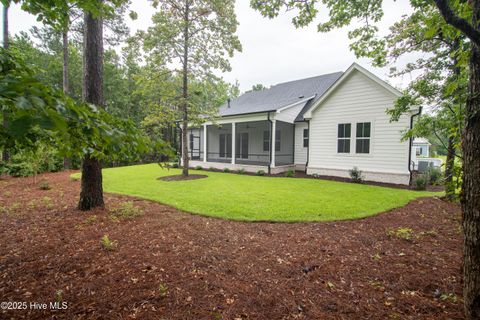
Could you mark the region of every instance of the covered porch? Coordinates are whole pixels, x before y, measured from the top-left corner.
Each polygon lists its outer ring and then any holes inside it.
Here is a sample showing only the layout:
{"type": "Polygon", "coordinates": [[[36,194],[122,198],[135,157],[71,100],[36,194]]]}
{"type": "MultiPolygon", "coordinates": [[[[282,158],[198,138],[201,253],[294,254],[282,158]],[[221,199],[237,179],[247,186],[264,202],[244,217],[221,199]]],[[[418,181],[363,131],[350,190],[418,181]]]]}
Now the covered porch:
{"type": "Polygon", "coordinates": [[[244,170],[248,172],[256,172],[260,170],[271,173],[280,173],[294,168],[294,124],[272,119],[267,114],[250,119],[223,119],[217,123],[206,123],[200,127],[188,129],[188,154],[191,167],[200,166],[204,168],[209,168],[237,170],[244,170]]]}

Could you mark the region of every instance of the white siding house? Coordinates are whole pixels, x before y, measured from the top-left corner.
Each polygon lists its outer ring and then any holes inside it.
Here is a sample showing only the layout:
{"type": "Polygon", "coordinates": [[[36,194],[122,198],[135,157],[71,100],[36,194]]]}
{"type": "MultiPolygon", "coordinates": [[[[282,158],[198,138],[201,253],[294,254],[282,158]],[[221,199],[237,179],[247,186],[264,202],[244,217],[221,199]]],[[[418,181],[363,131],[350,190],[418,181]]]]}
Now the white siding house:
{"type": "Polygon", "coordinates": [[[403,115],[398,122],[390,122],[390,118],[385,112],[387,108],[392,108],[399,94],[380,85],[362,70],[354,68],[350,73],[346,74],[332,91],[327,93],[322,100],[310,110],[310,134],[311,138],[307,173],[332,176],[349,177],[349,170],[356,166],[362,171],[367,180],[388,182],[402,184],[408,184],[410,176],[408,167],[409,161],[409,141],[401,142],[402,130],[408,128],[410,118],[403,115]],[[350,126],[350,135],[342,139],[349,143],[349,150],[338,150],[340,123],[350,126]],[[363,123],[370,127],[369,134],[360,138],[361,133],[356,130],[361,128],[363,123]],[[367,149],[360,150],[358,143],[367,143],[367,149]]]}
{"type": "Polygon", "coordinates": [[[221,118],[215,122],[207,122],[200,128],[191,128],[189,148],[190,162],[192,166],[224,168],[254,172],[260,170],[277,173],[289,170],[304,170],[309,174],[328,176],[349,177],[349,171],[355,167],[361,170],[366,180],[399,184],[409,184],[411,166],[410,141],[401,141],[402,131],[408,128],[415,114],[402,116],[398,122],[390,122],[390,118],[386,113],[386,108],[392,108],[396,99],[400,96],[400,92],[357,64],[353,64],[347,71],[283,83],[259,92],[249,92],[223,106],[220,110],[221,118]],[[198,149],[193,152],[191,146],[198,149]]]}

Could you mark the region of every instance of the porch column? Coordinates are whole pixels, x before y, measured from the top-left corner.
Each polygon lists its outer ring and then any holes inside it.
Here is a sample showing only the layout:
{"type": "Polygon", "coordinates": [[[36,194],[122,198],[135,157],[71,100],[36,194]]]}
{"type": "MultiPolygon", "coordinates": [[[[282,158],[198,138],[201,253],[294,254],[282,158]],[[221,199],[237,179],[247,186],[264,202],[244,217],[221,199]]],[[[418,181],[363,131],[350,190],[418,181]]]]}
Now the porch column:
{"type": "Polygon", "coordinates": [[[276,120],[270,120],[272,121],[271,130],[272,130],[271,135],[270,147],[271,149],[271,162],[270,167],[273,168],[275,167],[275,150],[276,132],[276,120]]]}
{"type": "Polygon", "coordinates": [[[236,152],[236,148],[235,144],[236,140],[235,138],[236,134],[236,123],[234,122],[232,122],[232,144],[231,142],[232,148],[232,154],[231,163],[234,164],[235,164],[236,152]]]}
{"type": "Polygon", "coordinates": [[[207,162],[207,126],[205,123],[203,126],[203,131],[204,135],[203,140],[203,162],[207,162]]]}

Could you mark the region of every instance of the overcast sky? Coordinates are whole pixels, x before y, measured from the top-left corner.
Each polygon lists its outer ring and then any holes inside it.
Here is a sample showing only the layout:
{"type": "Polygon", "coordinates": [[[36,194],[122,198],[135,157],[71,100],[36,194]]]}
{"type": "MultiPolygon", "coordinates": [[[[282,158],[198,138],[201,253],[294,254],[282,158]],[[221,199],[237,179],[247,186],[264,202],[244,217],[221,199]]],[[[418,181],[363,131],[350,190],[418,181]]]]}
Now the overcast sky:
{"type": "MultiPolygon", "coordinates": [[[[238,35],[243,47],[243,52],[237,53],[231,61],[232,71],[223,75],[226,80],[232,82],[238,80],[242,91],[250,89],[252,85],[259,83],[268,86],[282,82],[293,80],[339,71],[344,71],[355,61],[399,88],[406,86],[411,79],[407,76],[399,79],[387,79],[388,69],[373,68],[367,59],[357,60],[354,55],[349,49],[348,28],[333,31],[329,33],[317,33],[315,23],[306,28],[296,29],[291,22],[294,12],[282,13],[279,17],[272,20],[265,18],[249,7],[249,0],[237,0],[236,8],[237,18],[239,22],[238,35]]],[[[384,6],[385,15],[379,26],[381,33],[386,34],[389,26],[411,11],[407,0],[386,0],[384,6]]],[[[138,19],[134,21],[126,18],[132,32],[146,29],[151,23],[151,17],[154,10],[147,0],[134,0],[131,9],[138,13],[138,19]]],[[[36,22],[35,17],[22,11],[15,5],[10,11],[10,33],[14,34],[20,31],[28,31],[36,22]]],[[[320,16],[325,17],[325,13],[320,16]]]]}

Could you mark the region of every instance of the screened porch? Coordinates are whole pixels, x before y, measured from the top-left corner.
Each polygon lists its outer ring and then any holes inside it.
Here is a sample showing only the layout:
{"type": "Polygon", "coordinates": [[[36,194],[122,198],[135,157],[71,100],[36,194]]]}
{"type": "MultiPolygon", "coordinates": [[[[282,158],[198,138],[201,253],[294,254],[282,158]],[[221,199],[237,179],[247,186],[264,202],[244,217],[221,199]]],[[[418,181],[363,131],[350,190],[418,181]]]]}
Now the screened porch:
{"type": "Polygon", "coordinates": [[[190,128],[188,133],[189,141],[189,159],[210,163],[227,163],[235,165],[258,166],[272,167],[289,165],[293,165],[294,161],[294,125],[286,122],[271,120],[264,120],[260,121],[229,123],[205,125],[199,128],[190,128]]]}

